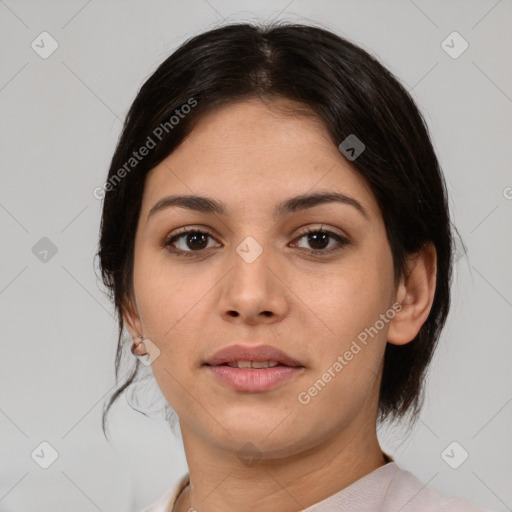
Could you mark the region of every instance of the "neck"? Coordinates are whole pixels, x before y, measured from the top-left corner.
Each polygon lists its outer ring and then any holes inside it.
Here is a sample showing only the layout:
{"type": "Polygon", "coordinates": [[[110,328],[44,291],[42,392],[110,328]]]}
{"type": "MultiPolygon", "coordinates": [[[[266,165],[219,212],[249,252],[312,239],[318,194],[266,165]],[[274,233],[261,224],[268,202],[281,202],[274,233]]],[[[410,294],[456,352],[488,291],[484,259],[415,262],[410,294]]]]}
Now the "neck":
{"type": "Polygon", "coordinates": [[[296,512],[328,498],[386,463],[377,438],[375,426],[353,425],[348,429],[333,436],[327,436],[322,442],[284,457],[274,458],[264,456],[252,465],[243,465],[236,453],[209,444],[186,425],[180,423],[190,476],[190,485],[185,488],[175,505],[174,512],[183,512],[196,509],[202,512],[250,512],[256,508],[267,511],[296,512]]]}

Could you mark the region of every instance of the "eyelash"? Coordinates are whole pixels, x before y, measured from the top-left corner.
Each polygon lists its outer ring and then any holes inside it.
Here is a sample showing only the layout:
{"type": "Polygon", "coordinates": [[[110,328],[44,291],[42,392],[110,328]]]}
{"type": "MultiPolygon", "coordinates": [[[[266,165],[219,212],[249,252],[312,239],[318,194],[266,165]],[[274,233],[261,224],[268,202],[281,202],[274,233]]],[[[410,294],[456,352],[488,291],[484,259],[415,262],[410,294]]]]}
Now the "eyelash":
{"type": "MultiPolygon", "coordinates": [[[[321,228],[310,228],[298,235],[297,240],[299,240],[311,233],[320,234],[326,234],[335,239],[338,243],[338,245],[329,249],[301,249],[310,255],[319,256],[326,256],[341,249],[350,244],[349,240],[334,232],[329,230],[325,230],[321,228]]],[[[179,249],[177,251],[169,248],[173,243],[186,235],[193,234],[204,234],[214,239],[215,238],[208,230],[192,229],[185,228],[181,231],[165,240],[163,245],[173,254],[179,257],[196,257],[205,253],[205,249],[197,251],[183,251],[179,249]]]]}

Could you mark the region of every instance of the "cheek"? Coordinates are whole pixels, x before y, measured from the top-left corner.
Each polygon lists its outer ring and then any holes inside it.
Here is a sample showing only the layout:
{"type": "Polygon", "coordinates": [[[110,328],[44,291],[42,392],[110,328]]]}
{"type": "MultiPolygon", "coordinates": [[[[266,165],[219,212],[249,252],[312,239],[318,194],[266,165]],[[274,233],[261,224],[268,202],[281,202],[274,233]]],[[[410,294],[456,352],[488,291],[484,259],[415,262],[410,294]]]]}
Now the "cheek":
{"type": "Polygon", "coordinates": [[[374,324],[380,314],[385,312],[389,306],[390,289],[392,282],[391,262],[387,260],[387,255],[366,254],[359,252],[348,257],[340,264],[321,273],[310,273],[302,282],[297,281],[293,288],[296,293],[304,302],[307,307],[305,311],[311,321],[316,323],[318,327],[318,337],[327,346],[335,342],[335,348],[339,349],[357,337],[360,332],[374,324]]]}
{"type": "Polygon", "coordinates": [[[154,361],[151,367],[157,384],[168,403],[179,415],[188,410],[195,401],[192,397],[201,396],[201,390],[196,389],[196,384],[193,373],[204,350],[203,344],[206,334],[203,327],[204,311],[215,306],[207,292],[214,283],[207,283],[207,278],[201,279],[178,272],[177,267],[167,262],[146,264],[141,260],[139,275],[134,278],[140,314],[143,322],[145,335],[153,341],[160,351],[159,357],[154,361]]]}
{"type": "Polygon", "coordinates": [[[208,285],[178,270],[184,267],[173,264],[165,255],[156,254],[151,251],[141,252],[134,266],[134,285],[136,293],[138,307],[146,336],[156,343],[162,352],[171,353],[185,346],[189,346],[194,336],[184,327],[190,327],[190,321],[199,302],[206,293],[204,289],[208,285]],[[185,335],[189,339],[182,340],[185,335]]]}

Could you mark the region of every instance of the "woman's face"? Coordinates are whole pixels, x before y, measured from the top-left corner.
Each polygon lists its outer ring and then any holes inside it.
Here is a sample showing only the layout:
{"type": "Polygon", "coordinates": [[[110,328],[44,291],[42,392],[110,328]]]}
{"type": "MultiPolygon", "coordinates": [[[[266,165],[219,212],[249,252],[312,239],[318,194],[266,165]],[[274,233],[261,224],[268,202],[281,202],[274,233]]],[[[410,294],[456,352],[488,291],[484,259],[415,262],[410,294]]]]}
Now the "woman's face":
{"type": "MultiPolygon", "coordinates": [[[[353,435],[375,427],[382,358],[396,299],[392,257],[380,211],[371,191],[330,139],[325,128],[314,117],[283,115],[256,99],[224,105],[204,116],[188,138],[147,176],[135,243],[134,274],[135,305],[134,324],[161,352],[151,364],[156,380],[170,406],[177,412],[184,438],[193,436],[214,447],[235,452],[250,441],[264,457],[282,457],[308,449],[337,434],[353,435]],[[276,369],[213,369],[205,364],[217,351],[235,344],[247,347],[274,346],[299,363],[301,368],[281,368],[289,377],[265,388],[246,384],[247,372],[271,373],[276,369]],[[215,213],[177,205],[151,209],[167,196],[199,196],[223,205],[224,211],[215,213]],[[295,197],[336,192],[352,199],[353,203],[333,201],[289,201],[295,197]],[[217,377],[223,371],[241,375],[238,387],[217,377]],[[184,229],[203,232],[199,234],[181,234],[184,229]]],[[[189,206],[204,204],[197,200],[189,206]]]]}

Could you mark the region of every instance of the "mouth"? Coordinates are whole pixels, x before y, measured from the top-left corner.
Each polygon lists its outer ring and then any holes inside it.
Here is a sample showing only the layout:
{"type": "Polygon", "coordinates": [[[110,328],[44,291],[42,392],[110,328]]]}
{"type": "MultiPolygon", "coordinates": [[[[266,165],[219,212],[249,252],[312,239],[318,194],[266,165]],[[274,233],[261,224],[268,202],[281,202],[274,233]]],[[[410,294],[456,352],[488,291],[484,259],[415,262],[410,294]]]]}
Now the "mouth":
{"type": "Polygon", "coordinates": [[[304,370],[304,366],[296,366],[294,367],[282,365],[261,368],[232,366],[225,364],[214,366],[204,365],[208,372],[213,376],[222,384],[239,392],[258,393],[269,391],[286,382],[300,375],[304,370]]]}
{"type": "Polygon", "coordinates": [[[245,368],[258,368],[256,369],[279,366],[298,367],[303,366],[301,363],[276,347],[268,345],[250,346],[237,344],[226,347],[218,351],[203,363],[209,366],[213,366],[228,365],[232,367],[245,368]]]}
{"type": "Polygon", "coordinates": [[[238,345],[233,345],[223,349],[207,360],[203,365],[220,383],[237,391],[255,393],[268,391],[298,376],[305,370],[304,366],[294,359],[275,347],[264,345],[253,347],[238,345]]]}
{"type": "Polygon", "coordinates": [[[227,366],[233,368],[258,369],[273,368],[277,366],[286,367],[297,367],[295,366],[289,366],[285,364],[280,363],[276,361],[258,361],[240,360],[236,361],[227,363],[223,363],[220,365],[212,365],[215,366],[227,366]]]}

